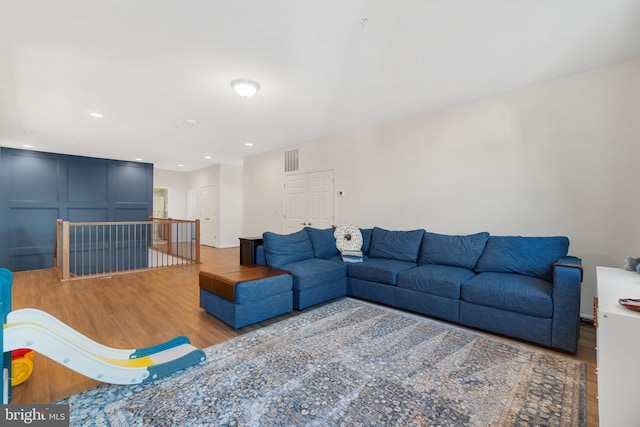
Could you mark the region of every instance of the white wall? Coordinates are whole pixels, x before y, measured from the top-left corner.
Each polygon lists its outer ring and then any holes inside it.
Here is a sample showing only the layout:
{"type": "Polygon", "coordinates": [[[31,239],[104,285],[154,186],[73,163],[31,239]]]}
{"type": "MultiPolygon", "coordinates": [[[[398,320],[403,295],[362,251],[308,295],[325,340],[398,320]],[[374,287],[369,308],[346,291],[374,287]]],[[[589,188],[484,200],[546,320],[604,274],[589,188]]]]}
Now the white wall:
{"type": "MultiPolygon", "coordinates": [[[[595,265],[621,266],[626,255],[640,256],[640,193],[637,189],[640,182],[640,63],[639,59],[585,73],[433,111],[429,111],[389,123],[343,133],[323,140],[299,145],[301,172],[334,169],[337,190],[344,190],[347,196],[337,199],[337,224],[348,222],[367,227],[375,225],[393,229],[425,228],[433,232],[461,234],[487,230],[495,235],[567,235],[571,241],[570,254],[583,258],[585,273],[581,311],[584,316],[592,316],[592,299],[595,294],[595,265]]],[[[266,230],[282,231],[283,181],[283,150],[247,157],[244,162],[244,235],[256,235],[266,230]]]]}
{"type": "Polygon", "coordinates": [[[243,236],[259,236],[265,231],[283,231],[283,218],[282,214],[284,182],[283,176],[284,164],[284,153],[279,151],[271,152],[244,158],[243,183],[244,212],[243,221],[243,236]]]}
{"type": "Polygon", "coordinates": [[[243,167],[226,165],[220,165],[220,237],[219,241],[220,247],[230,247],[239,246],[239,239],[242,233],[243,203],[243,179],[243,167]]]}
{"type": "Polygon", "coordinates": [[[219,186],[220,165],[216,165],[190,172],[187,173],[187,183],[188,189],[197,189],[202,187],[213,186],[219,186]]]}

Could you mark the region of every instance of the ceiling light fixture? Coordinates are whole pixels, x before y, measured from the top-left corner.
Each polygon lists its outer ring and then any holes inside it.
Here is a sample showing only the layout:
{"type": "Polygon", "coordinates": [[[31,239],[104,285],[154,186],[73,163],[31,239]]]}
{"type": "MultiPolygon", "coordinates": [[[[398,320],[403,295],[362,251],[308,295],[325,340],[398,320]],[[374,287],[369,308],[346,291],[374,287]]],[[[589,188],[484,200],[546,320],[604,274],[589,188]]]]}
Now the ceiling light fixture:
{"type": "Polygon", "coordinates": [[[252,147],[254,144],[251,142],[247,142],[246,141],[245,146],[252,147]]]}
{"type": "Polygon", "coordinates": [[[231,82],[231,85],[238,95],[242,97],[248,98],[256,94],[260,87],[260,85],[254,81],[243,79],[236,79],[231,82]]]}
{"type": "Polygon", "coordinates": [[[208,160],[212,158],[210,155],[205,155],[204,158],[208,160]]]}
{"type": "Polygon", "coordinates": [[[23,147],[26,148],[33,148],[33,145],[25,144],[23,144],[23,147]]]}
{"type": "Polygon", "coordinates": [[[186,119],[185,122],[189,124],[194,125],[198,124],[198,121],[194,119],[186,119]]]}
{"type": "Polygon", "coordinates": [[[103,118],[104,116],[105,115],[95,112],[90,113],[91,116],[95,118],[103,118]]]}
{"type": "Polygon", "coordinates": [[[135,161],[141,161],[144,159],[140,158],[135,158],[135,161]]]}
{"type": "Polygon", "coordinates": [[[184,167],[184,165],[182,164],[177,164],[177,167],[184,167]]]}

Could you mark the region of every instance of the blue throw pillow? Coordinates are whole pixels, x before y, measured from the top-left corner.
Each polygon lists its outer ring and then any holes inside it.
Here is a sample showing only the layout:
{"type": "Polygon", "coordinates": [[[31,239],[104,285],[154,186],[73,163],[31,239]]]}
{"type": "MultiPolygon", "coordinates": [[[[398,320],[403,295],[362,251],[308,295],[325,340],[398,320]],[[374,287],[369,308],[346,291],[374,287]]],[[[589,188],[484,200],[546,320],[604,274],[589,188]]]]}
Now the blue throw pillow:
{"type": "Polygon", "coordinates": [[[375,227],[372,232],[371,242],[368,256],[371,258],[383,258],[411,262],[417,262],[420,247],[425,230],[399,231],[391,231],[375,227]]]}
{"type": "Polygon", "coordinates": [[[360,228],[363,240],[363,245],[361,250],[365,255],[368,254],[370,247],[372,233],[372,229],[371,228],[365,229],[360,228]]]}
{"type": "Polygon", "coordinates": [[[419,264],[433,264],[454,266],[469,269],[473,269],[484,250],[490,233],[484,232],[465,236],[455,235],[446,235],[426,232],[423,238],[419,260],[419,264]]]}
{"type": "Polygon", "coordinates": [[[333,228],[325,229],[320,229],[309,227],[304,228],[308,233],[313,249],[316,258],[321,258],[326,259],[339,254],[339,252],[336,246],[336,241],[333,228]]]}
{"type": "Polygon", "coordinates": [[[563,236],[547,237],[496,236],[492,236],[488,239],[486,247],[476,266],[476,272],[496,272],[517,273],[552,281],[552,266],[558,259],[567,255],[569,246],[569,239],[563,236]]]}
{"type": "Polygon", "coordinates": [[[314,258],[313,248],[307,231],[303,229],[297,232],[287,235],[282,235],[270,232],[263,233],[263,242],[267,264],[272,267],[279,268],[287,264],[304,260],[314,258]]]}

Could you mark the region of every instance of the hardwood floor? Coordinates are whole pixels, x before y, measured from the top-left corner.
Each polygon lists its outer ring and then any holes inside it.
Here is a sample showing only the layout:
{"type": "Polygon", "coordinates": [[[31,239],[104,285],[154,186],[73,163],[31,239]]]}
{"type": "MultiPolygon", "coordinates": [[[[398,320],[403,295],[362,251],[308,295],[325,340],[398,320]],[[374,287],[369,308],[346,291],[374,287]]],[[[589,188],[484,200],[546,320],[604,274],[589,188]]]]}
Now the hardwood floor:
{"type": "MultiPolygon", "coordinates": [[[[295,314],[296,312],[236,331],[199,308],[198,272],[202,270],[214,272],[239,264],[239,248],[217,249],[203,246],[201,250],[202,264],[159,269],[140,273],[123,274],[101,279],[89,279],[60,282],[52,270],[42,270],[14,273],[13,298],[13,310],[28,307],[44,310],[91,338],[105,345],[118,348],[139,348],[154,345],[181,335],[187,335],[195,347],[204,348],[295,314]]],[[[12,403],[48,403],[100,384],[74,372],[42,355],[36,355],[34,362],[34,373],[25,383],[13,388],[12,403]]],[[[596,332],[592,325],[583,322],[578,352],[570,357],[586,361],[587,367],[587,426],[598,426],[597,400],[596,360],[596,332]]]]}

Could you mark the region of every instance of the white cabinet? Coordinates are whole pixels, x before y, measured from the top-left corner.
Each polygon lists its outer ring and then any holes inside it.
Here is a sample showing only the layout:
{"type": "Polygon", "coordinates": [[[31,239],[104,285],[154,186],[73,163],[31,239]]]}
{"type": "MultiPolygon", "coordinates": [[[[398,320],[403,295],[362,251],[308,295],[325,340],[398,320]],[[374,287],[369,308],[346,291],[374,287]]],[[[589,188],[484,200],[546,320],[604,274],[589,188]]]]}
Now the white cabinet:
{"type": "Polygon", "coordinates": [[[600,427],[640,426],[640,313],[628,309],[617,303],[620,298],[633,298],[640,299],[640,274],[617,268],[597,267],[597,293],[598,299],[597,322],[597,348],[598,398],[600,427]]]}

